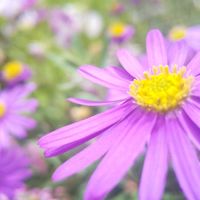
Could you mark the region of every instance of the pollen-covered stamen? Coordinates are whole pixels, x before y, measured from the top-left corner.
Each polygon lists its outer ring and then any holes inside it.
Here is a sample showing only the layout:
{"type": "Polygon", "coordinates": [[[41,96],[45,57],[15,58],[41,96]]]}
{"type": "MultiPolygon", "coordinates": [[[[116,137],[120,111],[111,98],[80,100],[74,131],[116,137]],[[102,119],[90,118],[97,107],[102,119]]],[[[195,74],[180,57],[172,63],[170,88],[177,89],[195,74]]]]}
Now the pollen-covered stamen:
{"type": "Polygon", "coordinates": [[[2,102],[0,102],[0,118],[4,116],[6,111],[6,108],[4,103],[2,102]]]}
{"type": "Polygon", "coordinates": [[[193,80],[193,76],[185,76],[186,68],[182,66],[178,71],[177,65],[174,65],[170,71],[169,67],[160,65],[161,66],[154,66],[151,73],[147,72],[144,72],[144,79],[136,79],[131,83],[129,93],[136,101],[139,105],[149,110],[152,110],[160,112],[166,112],[180,106],[184,99],[188,97],[191,87],[193,80]]]}

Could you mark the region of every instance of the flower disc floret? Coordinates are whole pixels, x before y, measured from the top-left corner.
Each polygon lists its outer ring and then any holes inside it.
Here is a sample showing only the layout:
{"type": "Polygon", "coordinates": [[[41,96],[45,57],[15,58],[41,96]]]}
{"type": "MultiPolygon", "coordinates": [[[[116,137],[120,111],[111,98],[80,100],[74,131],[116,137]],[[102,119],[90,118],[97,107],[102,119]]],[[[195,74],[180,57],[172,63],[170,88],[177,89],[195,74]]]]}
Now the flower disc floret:
{"type": "Polygon", "coordinates": [[[193,76],[185,76],[186,68],[182,66],[178,71],[176,65],[174,65],[171,71],[170,71],[168,66],[164,66],[160,65],[152,68],[152,73],[144,72],[144,79],[136,79],[131,83],[129,93],[136,101],[139,105],[149,110],[153,110],[159,112],[166,112],[174,109],[180,106],[180,105],[188,96],[190,92],[193,80],[193,76]]]}

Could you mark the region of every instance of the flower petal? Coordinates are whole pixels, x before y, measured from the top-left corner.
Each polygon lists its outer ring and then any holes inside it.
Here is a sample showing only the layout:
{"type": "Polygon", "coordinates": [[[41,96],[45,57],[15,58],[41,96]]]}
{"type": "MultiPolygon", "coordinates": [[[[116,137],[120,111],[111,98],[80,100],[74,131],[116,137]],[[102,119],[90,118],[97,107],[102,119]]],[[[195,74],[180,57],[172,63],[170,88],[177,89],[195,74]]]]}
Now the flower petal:
{"type": "Polygon", "coordinates": [[[188,102],[182,106],[183,109],[193,122],[200,128],[200,115],[199,108],[189,102],[188,102]]]}
{"type": "Polygon", "coordinates": [[[187,67],[189,71],[191,74],[196,76],[200,74],[200,66],[199,68],[200,64],[200,52],[198,52],[189,63],[187,67]]]}
{"type": "MultiPolygon", "coordinates": [[[[46,149],[45,154],[46,157],[50,157],[58,155],[64,153],[69,150],[78,146],[88,141],[91,138],[85,137],[87,138],[83,137],[78,140],[71,143],[68,143],[59,147],[55,147],[46,149]]],[[[103,134],[107,134],[104,132],[108,132],[116,126],[119,125],[117,124],[122,122],[120,121],[116,123],[113,126],[109,127],[106,129],[100,130],[102,131],[97,132],[95,136],[91,136],[93,137],[103,134]]],[[[126,119],[129,115],[129,113],[127,116],[122,119],[122,121],[125,121],[126,119]]]]}
{"type": "Polygon", "coordinates": [[[200,150],[200,129],[187,115],[184,111],[180,111],[176,112],[176,115],[181,125],[192,141],[199,150],[200,150]]]}
{"type": "Polygon", "coordinates": [[[122,99],[111,101],[95,101],[83,99],[77,98],[68,98],[68,101],[78,104],[88,106],[103,106],[116,104],[127,100],[129,98],[123,99],[122,99]]]}
{"type": "Polygon", "coordinates": [[[180,41],[178,42],[172,43],[169,48],[168,53],[169,51],[169,62],[171,66],[174,65],[178,65],[176,66],[180,67],[184,66],[185,62],[186,62],[189,50],[188,46],[186,45],[185,41],[180,41]]]}
{"type": "MultiPolygon", "coordinates": [[[[109,101],[114,101],[120,99],[126,99],[130,98],[130,95],[127,93],[125,93],[121,91],[113,89],[109,89],[107,93],[106,99],[109,101]]],[[[133,98],[132,101],[134,102],[133,98]]]]}
{"type": "Polygon", "coordinates": [[[199,199],[200,195],[200,167],[197,155],[192,145],[184,132],[184,131],[178,123],[176,118],[174,119],[168,119],[167,122],[167,126],[168,130],[167,139],[172,160],[172,164],[179,183],[187,198],[188,199],[199,199]]]}
{"type": "Polygon", "coordinates": [[[151,30],[147,35],[146,44],[146,48],[149,66],[151,68],[152,66],[167,65],[167,55],[165,43],[163,36],[159,30],[155,29],[156,30],[151,30]]]}
{"type": "Polygon", "coordinates": [[[116,67],[115,66],[111,67],[104,68],[107,70],[111,73],[114,75],[112,76],[116,76],[116,78],[125,79],[131,81],[133,80],[133,78],[127,71],[120,67],[116,67]]]}
{"type": "Polygon", "coordinates": [[[134,162],[137,157],[143,149],[147,139],[148,138],[155,121],[155,115],[150,117],[151,116],[146,116],[146,112],[142,117],[140,113],[136,114],[134,113],[131,118],[128,122],[127,126],[124,127],[123,132],[124,136],[121,141],[115,143],[103,159],[95,171],[90,180],[87,188],[85,194],[85,200],[96,199],[103,199],[108,193],[121,179],[123,177],[134,162]],[[136,121],[135,116],[137,119],[136,121]]]}
{"type": "Polygon", "coordinates": [[[31,112],[35,112],[36,108],[37,110],[38,105],[38,101],[34,99],[30,99],[26,100],[16,103],[12,105],[11,104],[11,108],[17,112],[21,112],[26,113],[31,112]]]}
{"type": "Polygon", "coordinates": [[[156,124],[152,132],[150,141],[148,147],[147,153],[144,164],[141,180],[139,194],[139,199],[142,200],[152,199],[155,200],[160,200],[162,197],[163,192],[166,180],[167,171],[168,165],[168,152],[166,138],[166,132],[164,122],[164,120],[160,119],[156,124]]]}
{"type": "Polygon", "coordinates": [[[15,125],[23,127],[25,129],[31,129],[35,128],[35,127],[37,124],[37,122],[33,119],[29,117],[16,114],[13,114],[13,115],[9,117],[9,124],[12,124],[14,127],[15,125]]]}
{"type": "Polygon", "coordinates": [[[62,147],[64,145],[76,144],[78,141],[82,140],[86,141],[98,135],[105,129],[111,126],[118,121],[123,119],[125,117],[131,112],[135,109],[135,105],[131,104],[133,103],[129,101],[116,107],[96,115],[84,120],[72,124],[59,129],[54,131],[47,135],[42,137],[39,141],[39,145],[45,149],[46,150],[54,148],[55,149],[62,147]]]}
{"type": "Polygon", "coordinates": [[[53,176],[53,180],[57,181],[70,176],[84,169],[103,156],[113,144],[117,142],[123,136],[123,131],[124,127],[126,124],[126,120],[122,120],[124,121],[118,123],[106,131],[93,143],[64,163],[54,172],[53,176]]]}
{"type": "Polygon", "coordinates": [[[81,66],[79,69],[80,74],[87,79],[94,82],[95,83],[102,85],[106,87],[120,90],[125,91],[127,91],[129,87],[130,82],[127,80],[123,79],[119,79],[114,76],[107,71],[109,70],[99,68],[94,66],[88,65],[84,65],[86,66],[81,66]]]}
{"type": "Polygon", "coordinates": [[[8,147],[10,145],[11,141],[12,141],[10,137],[11,137],[9,133],[8,135],[8,131],[3,123],[2,125],[1,123],[0,132],[0,146],[3,147],[8,147]]]}
{"type": "Polygon", "coordinates": [[[117,56],[121,64],[127,72],[131,75],[136,78],[140,78],[143,74],[144,70],[144,68],[140,63],[136,57],[135,59],[135,57],[132,53],[125,49],[121,49],[117,51],[117,56]]]}
{"type": "Polygon", "coordinates": [[[199,51],[200,49],[200,27],[198,24],[197,26],[193,26],[188,28],[187,31],[187,35],[185,39],[189,45],[190,46],[197,51],[199,51]]]}

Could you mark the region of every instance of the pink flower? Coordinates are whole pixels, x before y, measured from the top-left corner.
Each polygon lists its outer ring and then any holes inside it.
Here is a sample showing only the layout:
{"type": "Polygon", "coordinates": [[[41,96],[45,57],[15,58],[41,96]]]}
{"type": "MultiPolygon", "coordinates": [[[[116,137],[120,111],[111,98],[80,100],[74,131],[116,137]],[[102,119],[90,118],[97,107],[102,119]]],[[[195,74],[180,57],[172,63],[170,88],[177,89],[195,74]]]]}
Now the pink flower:
{"type": "Polygon", "coordinates": [[[200,169],[199,160],[195,148],[200,148],[200,77],[200,52],[191,58],[187,46],[184,41],[171,44],[171,46],[167,48],[163,37],[159,30],[153,30],[148,33],[146,41],[147,55],[147,62],[142,63],[133,55],[128,50],[122,49],[117,52],[118,58],[124,69],[117,67],[110,67],[102,69],[89,65],[80,67],[79,72],[86,78],[92,81],[108,88],[118,90],[124,93],[123,98],[119,98],[114,101],[102,101],[98,102],[82,99],[72,98],[68,99],[72,102],[88,106],[97,106],[114,105],[114,107],[106,111],[89,118],[64,127],[54,131],[43,137],[39,141],[40,146],[45,149],[45,155],[48,157],[64,153],[96,137],[96,140],[79,153],[68,160],[57,169],[53,176],[53,180],[58,181],[70,176],[84,169],[96,161],[101,159],[100,163],[90,179],[84,195],[84,200],[99,200],[104,199],[107,195],[125,175],[129,169],[143,151],[147,144],[147,151],[141,178],[139,190],[139,200],[157,200],[162,199],[169,164],[172,165],[178,181],[187,199],[195,200],[200,198],[200,169]]]}
{"type": "Polygon", "coordinates": [[[27,96],[35,89],[35,85],[33,84],[29,84],[27,85],[17,86],[13,88],[5,90],[0,93],[0,145],[7,146],[9,146],[11,142],[11,135],[16,137],[19,138],[23,138],[27,136],[27,130],[29,130],[35,127],[37,122],[33,119],[25,115],[34,112],[38,104],[37,100],[36,100],[32,98],[28,99],[27,96]]]}
{"type": "Polygon", "coordinates": [[[113,42],[119,43],[120,44],[127,41],[133,37],[135,31],[133,27],[129,26],[119,22],[115,23],[113,23],[109,28],[108,32],[109,36],[113,42]]]}
{"type": "Polygon", "coordinates": [[[30,78],[32,74],[30,69],[25,65],[18,61],[12,61],[3,66],[2,70],[1,71],[1,78],[8,86],[12,86],[26,81],[30,78]]]}
{"type": "Polygon", "coordinates": [[[25,179],[26,180],[29,176],[30,178],[31,172],[29,168],[28,168],[30,163],[25,154],[20,148],[15,146],[16,147],[8,148],[4,148],[0,147],[0,194],[7,195],[8,199],[12,199],[17,189],[23,187],[25,179]]]}

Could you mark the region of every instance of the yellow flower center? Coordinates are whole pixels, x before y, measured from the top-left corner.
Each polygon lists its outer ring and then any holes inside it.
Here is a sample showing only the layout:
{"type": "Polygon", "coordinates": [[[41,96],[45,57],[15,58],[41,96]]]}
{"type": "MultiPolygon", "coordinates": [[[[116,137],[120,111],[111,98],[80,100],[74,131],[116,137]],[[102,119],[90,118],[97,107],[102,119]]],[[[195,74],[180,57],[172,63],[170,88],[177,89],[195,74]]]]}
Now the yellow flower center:
{"type": "Polygon", "coordinates": [[[193,76],[185,76],[186,67],[182,67],[177,71],[177,65],[173,65],[171,73],[168,66],[163,66],[161,65],[157,67],[153,67],[151,75],[149,72],[144,72],[144,79],[136,79],[131,83],[129,93],[136,101],[139,105],[147,109],[147,110],[151,110],[159,112],[166,112],[176,108],[181,105],[184,99],[188,96],[194,79],[193,76]]]}
{"type": "Polygon", "coordinates": [[[0,102],[0,117],[3,117],[6,111],[6,108],[4,103],[0,102]]]}
{"type": "Polygon", "coordinates": [[[115,23],[110,26],[109,31],[110,35],[114,37],[119,37],[123,35],[125,31],[125,25],[121,23],[117,22],[119,23],[115,23]]]}
{"type": "Polygon", "coordinates": [[[11,80],[15,78],[20,75],[23,71],[23,67],[21,63],[17,61],[12,61],[14,62],[10,62],[4,66],[2,70],[3,70],[3,75],[6,80],[11,80]]]}
{"type": "Polygon", "coordinates": [[[172,28],[170,32],[169,33],[169,38],[174,41],[177,41],[185,38],[186,36],[186,32],[187,32],[185,27],[181,26],[177,26],[177,27],[172,28]]]}

